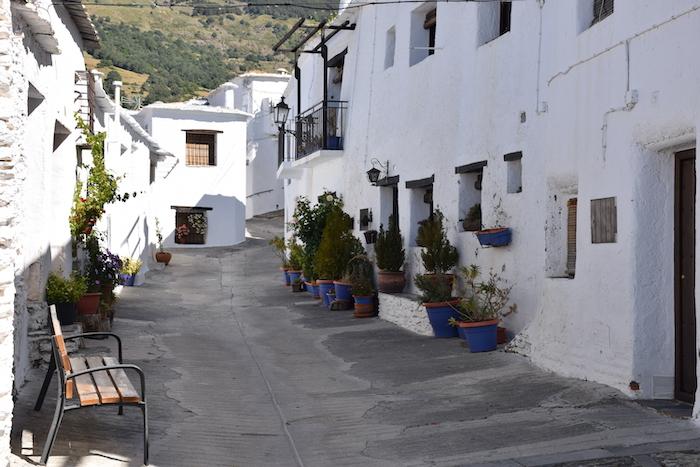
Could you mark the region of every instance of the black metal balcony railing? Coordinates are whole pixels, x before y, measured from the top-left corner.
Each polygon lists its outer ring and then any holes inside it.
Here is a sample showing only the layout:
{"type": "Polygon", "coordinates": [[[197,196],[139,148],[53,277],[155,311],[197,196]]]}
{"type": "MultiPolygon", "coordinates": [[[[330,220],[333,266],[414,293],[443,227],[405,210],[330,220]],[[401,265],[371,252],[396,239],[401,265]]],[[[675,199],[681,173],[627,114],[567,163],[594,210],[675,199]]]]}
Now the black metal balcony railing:
{"type": "Polygon", "coordinates": [[[344,142],[344,132],[346,113],[348,101],[326,101],[325,106],[323,102],[319,103],[297,116],[295,124],[296,144],[296,150],[295,159],[300,159],[319,150],[342,150],[344,142]]]}

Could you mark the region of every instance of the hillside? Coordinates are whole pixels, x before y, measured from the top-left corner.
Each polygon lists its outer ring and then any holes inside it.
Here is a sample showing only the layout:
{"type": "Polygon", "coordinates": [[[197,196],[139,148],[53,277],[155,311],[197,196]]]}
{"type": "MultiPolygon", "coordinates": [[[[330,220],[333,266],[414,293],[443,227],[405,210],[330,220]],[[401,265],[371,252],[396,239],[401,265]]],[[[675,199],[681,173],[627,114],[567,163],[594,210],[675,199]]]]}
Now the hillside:
{"type": "Polygon", "coordinates": [[[148,4],[116,5],[101,3],[86,5],[100,34],[102,48],[95,51],[94,56],[102,72],[117,71],[122,75],[127,95],[140,94],[146,103],[158,100],[177,101],[200,95],[239,74],[249,71],[274,71],[280,68],[291,69],[291,57],[285,54],[273,54],[271,47],[289,28],[301,14],[317,18],[329,13],[293,7],[251,6],[244,9],[223,4],[219,7],[197,6],[152,7],[148,4]]]}

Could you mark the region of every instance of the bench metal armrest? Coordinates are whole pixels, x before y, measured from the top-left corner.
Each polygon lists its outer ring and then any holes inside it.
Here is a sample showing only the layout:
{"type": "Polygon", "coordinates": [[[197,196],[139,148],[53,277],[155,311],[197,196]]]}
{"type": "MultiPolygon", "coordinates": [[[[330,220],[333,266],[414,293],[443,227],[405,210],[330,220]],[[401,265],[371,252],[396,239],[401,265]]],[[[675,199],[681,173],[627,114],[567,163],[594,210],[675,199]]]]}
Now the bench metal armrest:
{"type": "Polygon", "coordinates": [[[75,335],[67,336],[64,337],[64,341],[72,340],[80,338],[95,339],[102,337],[112,337],[117,340],[118,350],[118,359],[121,364],[123,362],[122,353],[122,342],[119,336],[116,334],[108,332],[88,332],[75,335]]]}
{"type": "Polygon", "coordinates": [[[133,364],[119,364],[117,365],[107,365],[88,369],[66,374],[65,381],[76,378],[76,377],[101,371],[104,371],[116,369],[132,370],[139,374],[141,388],[141,399],[144,403],[146,399],[145,387],[146,389],[145,378],[145,374],[141,368],[133,364]]]}

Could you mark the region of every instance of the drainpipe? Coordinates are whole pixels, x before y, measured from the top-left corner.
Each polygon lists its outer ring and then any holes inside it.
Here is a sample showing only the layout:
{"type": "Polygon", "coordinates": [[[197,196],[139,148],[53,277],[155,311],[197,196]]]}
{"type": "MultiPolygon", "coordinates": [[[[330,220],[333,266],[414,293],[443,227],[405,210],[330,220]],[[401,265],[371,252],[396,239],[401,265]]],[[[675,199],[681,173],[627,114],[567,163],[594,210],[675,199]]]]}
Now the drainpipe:
{"type": "Polygon", "coordinates": [[[321,43],[321,50],[323,62],[323,87],[322,122],[322,133],[323,137],[322,144],[322,149],[327,149],[328,131],[328,82],[328,51],[325,40],[325,27],[320,34],[322,34],[321,43]]]}

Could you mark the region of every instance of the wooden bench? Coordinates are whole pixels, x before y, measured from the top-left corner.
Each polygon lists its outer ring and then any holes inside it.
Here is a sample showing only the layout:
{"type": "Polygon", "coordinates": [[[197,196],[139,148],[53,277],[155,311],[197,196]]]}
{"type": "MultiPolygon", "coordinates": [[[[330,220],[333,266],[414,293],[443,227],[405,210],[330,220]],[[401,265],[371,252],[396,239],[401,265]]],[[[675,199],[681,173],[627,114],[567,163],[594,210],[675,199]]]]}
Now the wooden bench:
{"type": "Polygon", "coordinates": [[[86,407],[109,405],[118,405],[120,416],[123,412],[123,406],[136,406],[141,408],[143,416],[144,458],[144,465],[148,465],[149,440],[148,435],[148,420],[145,390],[145,377],[143,371],[135,365],[122,363],[121,342],[117,336],[111,333],[87,333],[69,337],[64,339],[54,306],[50,305],[50,318],[52,330],[52,361],[38,400],[34,410],[40,410],[49,383],[54,372],[58,372],[59,380],[56,410],[40,461],[45,466],[56,438],[59,427],[65,412],[86,407]],[[81,338],[82,337],[94,338],[99,337],[115,337],[118,343],[118,359],[106,356],[70,357],[66,351],[65,340],[81,338]],[[124,370],[134,370],[140,378],[140,393],[135,389],[124,370]]]}

